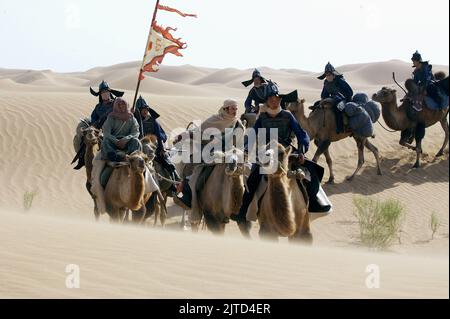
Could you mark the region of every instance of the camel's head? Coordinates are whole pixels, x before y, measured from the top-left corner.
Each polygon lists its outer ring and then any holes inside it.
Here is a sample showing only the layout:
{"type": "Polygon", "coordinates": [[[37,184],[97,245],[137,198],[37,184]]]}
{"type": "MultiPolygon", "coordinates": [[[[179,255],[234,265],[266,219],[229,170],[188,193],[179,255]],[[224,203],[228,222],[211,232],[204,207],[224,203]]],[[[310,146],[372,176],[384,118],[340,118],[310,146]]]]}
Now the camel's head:
{"type": "Polygon", "coordinates": [[[265,169],[272,172],[271,177],[278,177],[287,174],[289,162],[289,158],[292,152],[292,147],[288,147],[286,148],[282,145],[278,143],[275,144],[277,146],[274,148],[272,147],[274,144],[270,142],[267,146],[266,157],[270,160],[266,164],[262,165],[265,169]]]}
{"type": "Polygon", "coordinates": [[[294,114],[296,114],[300,112],[304,112],[305,100],[303,99],[301,99],[296,102],[288,103],[287,106],[287,110],[293,113],[294,114]]]}
{"type": "Polygon", "coordinates": [[[146,135],[142,140],[142,143],[154,145],[152,146],[156,146],[158,142],[158,140],[156,136],[152,134],[150,134],[146,135]]]}
{"type": "Polygon", "coordinates": [[[142,139],[142,147],[143,153],[147,156],[149,161],[153,161],[156,156],[157,146],[155,145],[157,145],[150,136],[147,136],[142,139]]]}
{"type": "Polygon", "coordinates": [[[85,143],[88,145],[95,145],[99,143],[101,136],[101,131],[91,126],[82,130],[83,135],[85,143]]]}
{"type": "Polygon", "coordinates": [[[441,81],[445,79],[446,77],[447,79],[447,75],[446,73],[442,71],[437,71],[439,72],[436,72],[434,76],[435,76],[435,80],[437,81],[441,81]]]}
{"type": "Polygon", "coordinates": [[[147,162],[148,164],[149,159],[146,154],[143,153],[139,151],[138,151],[126,156],[126,160],[129,164],[132,171],[143,174],[145,170],[146,166],[147,162]]]}
{"type": "Polygon", "coordinates": [[[382,88],[382,89],[375,94],[373,95],[372,99],[377,102],[382,103],[390,103],[397,100],[396,94],[396,90],[385,87],[382,88]]]}
{"type": "Polygon", "coordinates": [[[241,151],[237,149],[233,149],[233,150],[225,154],[224,153],[226,166],[225,171],[226,175],[232,177],[239,177],[243,175],[244,173],[245,168],[244,159],[244,153],[241,151]]]}

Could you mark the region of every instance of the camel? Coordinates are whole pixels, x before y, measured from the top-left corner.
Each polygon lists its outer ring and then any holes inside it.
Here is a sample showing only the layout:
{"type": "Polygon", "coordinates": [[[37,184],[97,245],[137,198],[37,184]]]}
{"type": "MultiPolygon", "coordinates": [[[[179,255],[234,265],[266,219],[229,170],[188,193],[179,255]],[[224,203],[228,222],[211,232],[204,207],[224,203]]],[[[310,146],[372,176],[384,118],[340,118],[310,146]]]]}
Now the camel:
{"type": "Polygon", "coordinates": [[[166,180],[158,182],[162,196],[161,197],[156,193],[146,201],[146,213],[144,219],[145,221],[153,215],[155,215],[154,226],[156,226],[159,218],[163,227],[165,226],[165,222],[167,217],[167,212],[166,208],[168,195],[171,184],[166,181],[170,179],[169,173],[164,170],[160,164],[154,161],[156,149],[157,141],[156,136],[152,135],[147,135],[141,140],[143,147],[143,151],[149,158],[149,162],[151,162],[152,172],[156,180],[160,179],[156,177],[156,173],[166,180]]]}
{"type": "Polygon", "coordinates": [[[149,157],[138,151],[126,156],[126,162],[119,164],[113,171],[108,181],[105,191],[105,201],[108,215],[110,216],[112,222],[117,223],[122,223],[125,219],[128,210],[133,211],[132,220],[136,223],[143,223],[146,212],[146,208],[145,204],[151,194],[146,194],[146,184],[144,174],[146,170],[146,163],[149,157]]]}
{"type": "Polygon", "coordinates": [[[292,147],[285,148],[279,143],[274,156],[278,156],[278,167],[275,173],[268,176],[268,184],[267,189],[262,198],[259,207],[258,219],[260,226],[259,234],[262,239],[278,240],[278,237],[288,237],[291,242],[302,240],[306,242],[312,242],[312,235],[310,229],[310,218],[307,208],[308,206],[305,197],[306,191],[301,189],[298,183],[298,178],[304,178],[304,173],[299,176],[298,171],[295,172],[289,171],[289,162],[292,157],[291,155],[292,147]]]}
{"type": "Polygon", "coordinates": [[[445,134],[444,142],[436,157],[442,156],[449,142],[449,124],[447,118],[449,110],[448,108],[440,110],[434,110],[424,107],[422,111],[418,113],[416,121],[411,120],[407,113],[411,110],[411,105],[409,99],[405,99],[400,106],[398,106],[396,90],[384,87],[374,95],[372,99],[382,104],[382,115],[388,127],[393,130],[402,132],[402,136],[399,144],[416,151],[416,161],[413,168],[420,168],[420,157],[422,153],[422,140],[425,135],[425,128],[430,127],[440,122],[445,134]],[[416,142],[416,146],[411,145],[413,138],[416,142]],[[411,139],[411,133],[415,135],[411,139]],[[418,126],[418,122],[423,124],[418,126]]]}
{"type": "MultiPolygon", "coordinates": [[[[335,180],[335,176],[333,170],[333,162],[329,150],[331,143],[339,141],[352,136],[351,132],[336,134],[336,122],[334,113],[332,109],[334,101],[330,99],[326,99],[322,102],[322,106],[311,113],[309,117],[306,117],[304,109],[305,99],[297,102],[288,104],[288,110],[292,112],[300,124],[302,128],[306,130],[312,140],[314,140],[318,148],[313,158],[313,162],[317,162],[323,153],[330,171],[330,176],[327,184],[334,184],[335,180]]],[[[378,175],[382,175],[379,152],[376,146],[371,143],[368,138],[360,136],[352,135],[357,144],[358,152],[358,163],[355,172],[346,180],[352,181],[359,172],[365,163],[364,154],[364,147],[368,149],[374,154],[377,164],[377,171],[378,175]]]]}
{"type": "MultiPolygon", "coordinates": [[[[215,158],[221,158],[221,164],[215,164],[214,168],[205,185],[198,196],[198,203],[208,229],[214,233],[220,235],[224,234],[225,226],[229,221],[231,215],[238,213],[241,206],[244,193],[244,180],[243,182],[244,166],[243,161],[239,160],[238,150],[233,150],[226,153],[215,152],[215,158]]],[[[198,230],[198,225],[192,225],[194,233],[198,230]]],[[[241,227],[241,231],[246,236],[248,235],[245,229],[241,227]]]]}
{"type": "Polygon", "coordinates": [[[87,179],[86,184],[86,188],[89,193],[94,201],[94,212],[96,220],[98,221],[100,217],[95,199],[95,195],[92,193],[91,188],[92,173],[93,165],[93,161],[97,152],[100,148],[101,136],[101,131],[92,126],[89,127],[82,130],[83,138],[84,143],[86,148],[84,158],[87,179]]]}

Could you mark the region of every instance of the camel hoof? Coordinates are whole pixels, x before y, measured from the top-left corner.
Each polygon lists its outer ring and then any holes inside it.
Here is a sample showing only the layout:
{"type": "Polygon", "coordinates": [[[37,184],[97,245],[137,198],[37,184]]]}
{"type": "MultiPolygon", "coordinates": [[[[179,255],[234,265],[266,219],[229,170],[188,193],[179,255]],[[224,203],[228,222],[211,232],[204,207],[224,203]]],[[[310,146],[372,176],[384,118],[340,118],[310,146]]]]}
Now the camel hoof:
{"type": "Polygon", "coordinates": [[[302,234],[298,234],[294,236],[289,238],[289,243],[294,244],[310,246],[313,244],[313,237],[311,233],[310,232],[308,233],[302,234]]]}
{"type": "Polygon", "coordinates": [[[251,239],[250,232],[252,226],[250,221],[249,223],[248,221],[246,222],[244,222],[238,223],[238,226],[243,237],[247,239],[251,239]]]}
{"type": "Polygon", "coordinates": [[[420,163],[417,163],[411,168],[415,169],[419,169],[420,167],[420,163]]]}
{"type": "Polygon", "coordinates": [[[351,177],[347,177],[346,180],[348,182],[352,182],[354,180],[354,176],[349,176],[351,177]]]}
{"type": "Polygon", "coordinates": [[[302,234],[300,237],[302,244],[308,245],[312,245],[313,243],[313,237],[311,233],[305,233],[307,234],[302,234]]]}
{"type": "Polygon", "coordinates": [[[191,229],[192,233],[196,234],[199,233],[199,225],[195,224],[191,224],[191,229]]]}
{"type": "Polygon", "coordinates": [[[335,182],[334,177],[333,179],[329,179],[326,183],[328,185],[335,185],[335,182]]]}
{"type": "Polygon", "coordinates": [[[377,172],[378,177],[379,176],[383,176],[383,174],[380,170],[379,172],[377,172]]]}

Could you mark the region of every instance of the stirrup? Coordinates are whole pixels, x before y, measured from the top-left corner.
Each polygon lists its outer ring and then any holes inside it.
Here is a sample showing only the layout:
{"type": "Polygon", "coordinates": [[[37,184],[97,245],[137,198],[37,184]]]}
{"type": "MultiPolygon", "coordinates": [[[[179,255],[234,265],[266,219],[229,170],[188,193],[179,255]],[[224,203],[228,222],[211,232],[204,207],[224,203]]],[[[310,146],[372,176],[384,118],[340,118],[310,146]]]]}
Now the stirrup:
{"type": "Polygon", "coordinates": [[[413,109],[418,112],[420,112],[424,109],[422,107],[418,107],[417,105],[413,103],[412,106],[413,109]]]}

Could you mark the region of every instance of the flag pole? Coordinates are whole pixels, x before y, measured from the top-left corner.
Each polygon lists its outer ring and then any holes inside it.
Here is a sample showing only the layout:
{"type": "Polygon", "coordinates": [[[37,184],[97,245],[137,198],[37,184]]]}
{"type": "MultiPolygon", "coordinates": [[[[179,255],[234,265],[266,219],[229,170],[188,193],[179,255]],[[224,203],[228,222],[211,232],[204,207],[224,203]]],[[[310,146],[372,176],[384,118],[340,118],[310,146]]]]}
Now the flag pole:
{"type": "Polygon", "coordinates": [[[147,56],[147,52],[151,37],[152,29],[153,31],[153,26],[156,20],[157,13],[159,6],[160,0],[157,0],[156,3],[150,28],[146,45],[142,62],[139,72],[138,78],[137,85],[133,102],[132,109],[132,113],[135,113],[135,109],[137,98],[139,92],[140,86],[142,79],[143,70],[145,63],[146,58],[147,56]]]}

